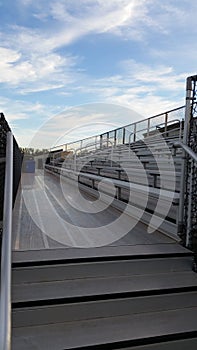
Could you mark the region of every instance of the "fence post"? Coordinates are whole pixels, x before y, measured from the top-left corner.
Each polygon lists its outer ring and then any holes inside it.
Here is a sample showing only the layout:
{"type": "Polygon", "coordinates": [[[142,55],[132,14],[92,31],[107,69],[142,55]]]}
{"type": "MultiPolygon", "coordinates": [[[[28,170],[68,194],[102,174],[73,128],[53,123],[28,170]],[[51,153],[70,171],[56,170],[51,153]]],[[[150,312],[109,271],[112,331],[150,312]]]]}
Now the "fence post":
{"type": "MultiPolygon", "coordinates": [[[[182,167],[181,171],[180,188],[179,212],[178,215],[178,233],[180,237],[182,237],[184,232],[184,203],[185,191],[185,187],[186,159],[186,154],[184,150],[183,152],[182,167]]],[[[187,145],[189,129],[190,122],[191,116],[191,104],[192,84],[192,77],[188,77],[187,79],[186,86],[186,103],[185,116],[184,129],[183,140],[183,144],[187,145]]]]}
{"type": "Polygon", "coordinates": [[[0,308],[0,349],[7,350],[11,350],[11,261],[12,239],[12,215],[13,193],[13,136],[10,130],[7,134],[6,157],[5,182],[4,193],[4,204],[3,227],[2,249],[1,266],[1,285],[0,308]]]}

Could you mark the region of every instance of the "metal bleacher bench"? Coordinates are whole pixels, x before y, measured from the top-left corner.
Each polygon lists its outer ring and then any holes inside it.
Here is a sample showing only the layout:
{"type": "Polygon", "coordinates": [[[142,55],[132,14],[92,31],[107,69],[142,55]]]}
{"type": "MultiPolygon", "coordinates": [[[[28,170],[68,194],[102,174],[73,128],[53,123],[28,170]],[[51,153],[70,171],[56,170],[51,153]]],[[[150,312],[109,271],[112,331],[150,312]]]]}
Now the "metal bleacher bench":
{"type": "MultiPolygon", "coordinates": [[[[125,172],[128,175],[135,175],[136,177],[140,176],[141,177],[145,175],[141,168],[128,168],[124,167],[124,168],[119,167],[99,166],[89,166],[87,165],[83,167],[82,172],[85,173],[93,173],[94,175],[94,171],[97,171],[97,175],[100,176],[102,171],[102,175],[111,177],[109,174],[112,175],[116,173],[118,174],[118,179],[121,180],[121,173],[125,172]]],[[[156,187],[160,188],[158,184],[158,178],[161,176],[165,176],[165,178],[169,178],[170,179],[173,175],[174,177],[174,172],[170,170],[163,170],[162,168],[162,172],[158,170],[154,170],[154,169],[150,170],[146,169],[145,173],[153,178],[153,187],[158,188],[156,187]]],[[[177,177],[175,178],[180,178],[180,173],[176,172],[175,176],[177,177]]]]}
{"type": "Polygon", "coordinates": [[[79,172],[63,168],[48,165],[47,164],[46,169],[53,171],[64,176],[68,176],[68,177],[72,176],[72,179],[74,179],[79,182],[81,181],[81,177],[92,181],[92,187],[94,190],[95,186],[95,181],[104,181],[106,185],[111,186],[115,186],[116,189],[117,187],[117,199],[120,199],[121,193],[121,189],[125,189],[137,192],[141,192],[143,194],[147,194],[148,192],[148,195],[157,198],[159,197],[167,201],[171,200],[172,204],[177,205],[179,201],[179,194],[172,191],[156,188],[130,182],[117,179],[109,178],[98,175],[87,173],[79,172]]]}

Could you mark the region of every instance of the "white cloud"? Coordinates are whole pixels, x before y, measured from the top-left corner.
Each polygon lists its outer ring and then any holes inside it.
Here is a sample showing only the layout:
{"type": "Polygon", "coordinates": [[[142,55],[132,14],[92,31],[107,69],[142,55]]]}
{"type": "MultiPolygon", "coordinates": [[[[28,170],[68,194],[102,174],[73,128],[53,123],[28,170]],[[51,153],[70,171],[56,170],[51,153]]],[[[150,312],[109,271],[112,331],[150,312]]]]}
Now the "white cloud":
{"type": "MultiPolygon", "coordinates": [[[[126,124],[132,123],[136,120],[142,118],[135,111],[118,105],[106,103],[90,103],[70,108],[46,121],[43,126],[39,128],[32,138],[31,143],[32,147],[37,147],[44,144],[44,146],[49,148],[62,143],[77,141],[86,137],[94,136],[107,130],[111,130],[126,124]]],[[[95,140],[88,140],[87,144],[91,143],[95,140]]]]}
{"type": "MultiPolygon", "coordinates": [[[[46,50],[48,52],[69,44],[87,34],[96,34],[110,32],[120,35],[122,29],[126,28],[126,32],[131,27],[130,36],[134,30],[133,40],[136,38],[136,31],[143,31],[143,27],[148,11],[148,6],[153,0],[125,0],[115,0],[107,2],[102,0],[95,1],[81,0],[76,2],[59,0],[54,2],[50,1],[34,2],[28,2],[31,6],[32,15],[45,20],[40,31],[37,29],[24,28],[19,26],[14,26],[13,29],[15,32],[13,40],[18,42],[16,43],[23,48],[31,46],[32,51],[43,52],[46,50]],[[53,31],[51,26],[53,23],[53,31]]],[[[21,2],[24,6],[24,0],[21,2]]],[[[127,34],[124,31],[124,36],[127,34]]]]}
{"type": "Polygon", "coordinates": [[[189,72],[178,74],[177,75],[171,66],[157,65],[151,65],[139,63],[133,60],[127,60],[120,63],[121,72],[117,75],[107,76],[100,79],[95,79],[87,76],[81,81],[79,85],[73,87],[73,93],[85,93],[90,96],[96,96],[97,100],[103,102],[114,103],[131,108],[148,117],[153,114],[157,114],[182,105],[185,103],[185,79],[191,73],[189,72]]]}
{"type": "Polygon", "coordinates": [[[0,47],[0,58],[1,56],[0,64],[4,65],[5,64],[13,63],[19,60],[21,56],[22,55],[18,52],[14,50],[2,47],[0,47]]]}
{"type": "Polygon", "coordinates": [[[56,113],[57,113],[58,106],[46,105],[36,102],[35,103],[22,100],[14,100],[9,98],[1,97],[0,102],[0,109],[5,115],[5,116],[9,123],[17,120],[32,119],[32,114],[36,120],[36,118],[38,118],[40,123],[44,120],[45,120],[56,113]]]}
{"type": "Polygon", "coordinates": [[[20,90],[24,93],[36,91],[41,91],[60,88],[66,84],[72,83],[74,79],[74,74],[72,75],[74,64],[75,66],[76,59],[75,57],[67,56],[64,57],[60,55],[53,53],[46,53],[45,55],[33,53],[30,54],[29,57],[22,56],[22,54],[15,50],[8,49],[4,47],[0,47],[0,54],[1,58],[0,63],[0,83],[5,83],[10,85],[20,90]]]}
{"type": "MultiPolygon", "coordinates": [[[[91,34],[112,33],[123,37],[123,39],[141,40],[147,37],[147,27],[152,31],[156,31],[164,33],[169,33],[174,27],[174,22],[184,28],[185,21],[188,20],[188,11],[191,15],[193,5],[189,8],[186,16],[183,16],[186,1],[176,6],[172,5],[172,1],[166,0],[164,3],[157,0],[115,0],[111,1],[101,0],[82,0],[76,1],[66,0],[45,1],[37,2],[29,0],[18,0],[18,8],[22,10],[28,9],[28,15],[32,17],[36,17],[40,19],[40,27],[33,28],[15,25],[10,28],[9,33],[1,33],[0,37],[2,45],[1,50],[3,54],[0,64],[0,81],[16,87],[24,93],[39,91],[43,91],[49,89],[57,89],[68,85],[80,80],[77,64],[79,63],[79,58],[60,53],[59,49],[67,47],[75,41],[86,35],[91,34]]],[[[140,73],[142,82],[147,81],[152,76],[143,71],[140,73]]],[[[169,88],[173,86],[170,80],[169,88]]],[[[155,77],[156,84],[159,78],[155,77]]]]}
{"type": "MultiPolygon", "coordinates": [[[[24,94],[52,90],[66,97],[76,93],[83,97],[85,101],[95,99],[99,101],[115,103],[135,109],[146,116],[164,111],[184,103],[185,79],[189,74],[191,61],[196,66],[195,57],[197,52],[192,45],[193,37],[197,35],[195,25],[191,28],[191,23],[195,23],[197,3],[193,2],[187,7],[187,0],[178,1],[172,0],[108,0],[53,0],[34,1],[30,0],[17,0],[19,11],[23,12],[25,20],[15,25],[3,27],[0,36],[1,45],[0,50],[0,82],[18,93],[24,94]],[[109,33],[128,40],[128,47],[130,43],[129,39],[145,42],[147,55],[152,52],[153,57],[158,57],[153,61],[158,63],[158,58],[164,64],[149,64],[140,63],[135,60],[126,60],[118,67],[118,71],[111,75],[96,79],[87,72],[80,70],[81,58],[69,54],[69,45],[90,34],[96,35],[109,33]],[[162,34],[161,38],[169,39],[176,41],[176,47],[170,46],[157,48],[159,42],[151,42],[153,33],[157,35],[162,34]],[[182,43],[182,38],[174,38],[178,30],[180,35],[191,34],[192,39],[187,35],[187,40],[182,43]],[[188,67],[181,70],[175,70],[180,60],[188,67]]],[[[10,121],[28,118],[33,114],[35,118],[43,118],[58,111],[58,107],[55,101],[53,106],[46,106],[38,102],[34,104],[23,101],[1,100],[0,104],[8,117],[10,121]]],[[[134,52],[132,57],[136,57],[134,52]]]]}
{"type": "MultiPolygon", "coordinates": [[[[17,124],[12,122],[13,123],[10,123],[11,128],[13,132],[17,142],[19,146],[19,147],[23,148],[28,147],[31,139],[36,132],[36,129],[32,128],[27,128],[23,129],[17,126],[17,124]]],[[[39,146],[41,149],[45,147],[44,146],[42,143],[42,145],[40,144],[39,146]]]]}
{"type": "Polygon", "coordinates": [[[180,73],[182,74],[177,74],[172,66],[156,65],[148,65],[137,62],[133,60],[126,60],[121,63],[121,65],[124,69],[125,73],[127,72],[128,78],[133,81],[137,84],[147,84],[150,89],[154,89],[156,91],[172,91],[179,92],[183,89],[183,85],[187,76],[190,72],[180,73]]]}

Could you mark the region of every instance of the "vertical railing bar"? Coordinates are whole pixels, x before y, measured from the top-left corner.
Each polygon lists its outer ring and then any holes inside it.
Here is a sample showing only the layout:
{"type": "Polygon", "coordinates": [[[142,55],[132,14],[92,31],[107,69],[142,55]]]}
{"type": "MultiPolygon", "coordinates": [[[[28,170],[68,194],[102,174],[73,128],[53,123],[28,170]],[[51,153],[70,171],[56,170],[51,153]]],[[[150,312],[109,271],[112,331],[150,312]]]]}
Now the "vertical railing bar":
{"type": "Polygon", "coordinates": [[[135,143],[136,139],[136,124],[138,123],[135,123],[134,126],[134,133],[133,131],[134,136],[133,140],[135,143]]]}
{"type": "Polygon", "coordinates": [[[0,345],[0,349],[7,350],[11,350],[11,261],[12,239],[12,215],[13,193],[13,136],[11,132],[7,132],[6,160],[5,177],[4,198],[3,228],[2,248],[1,267],[1,285],[0,308],[0,345]]]}
{"type": "Polygon", "coordinates": [[[125,144],[125,126],[123,129],[123,139],[122,142],[123,140],[122,144],[125,144]]]}
{"type": "MultiPolygon", "coordinates": [[[[186,164],[186,157],[185,150],[183,150],[182,169],[181,169],[180,190],[179,211],[178,232],[179,236],[183,235],[184,208],[185,192],[185,184],[186,164]]],[[[191,77],[187,77],[186,90],[186,99],[185,118],[184,127],[183,140],[183,144],[187,146],[189,128],[191,115],[191,100],[192,86],[192,82],[191,77]]]]}
{"type": "Polygon", "coordinates": [[[147,132],[147,136],[149,136],[150,130],[150,118],[148,118],[147,132]]]}
{"type": "Polygon", "coordinates": [[[165,113],[165,129],[164,127],[165,133],[167,132],[168,120],[168,113],[165,113]]]}
{"type": "Polygon", "coordinates": [[[129,135],[129,158],[130,160],[131,149],[130,145],[131,143],[131,136],[135,133],[131,132],[129,135]]]}
{"type": "Polygon", "coordinates": [[[186,235],[186,247],[189,247],[191,242],[190,242],[191,224],[191,220],[192,202],[192,193],[193,175],[193,168],[194,160],[191,160],[191,173],[189,175],[189,190],[188,197],[189,195],[188,202],[188,216],[187,220],[186,235]]]}

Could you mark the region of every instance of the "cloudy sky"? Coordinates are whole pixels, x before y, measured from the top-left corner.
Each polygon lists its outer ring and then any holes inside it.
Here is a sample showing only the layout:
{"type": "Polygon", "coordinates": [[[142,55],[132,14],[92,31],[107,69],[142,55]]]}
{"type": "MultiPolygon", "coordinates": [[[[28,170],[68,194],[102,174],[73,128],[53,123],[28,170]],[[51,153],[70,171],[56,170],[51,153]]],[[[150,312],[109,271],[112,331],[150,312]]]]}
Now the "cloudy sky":
{"type": "MultiPolygon", "coordinates": [[[[0,0],[0,111],[4,113],[12,128],[20,145],[24,146],[28,144],[34,133],[47,120],[65,110],[73,111],[71,107],[91,105],[95,103],[113,104],[136,111],[140,116],[147,117],[184,104],[185,92],[185,81],[186,77],[197,73],[197,46],[196,42],[197,30],[196,24],[197,2],[184,0],[54,0],[0,0]]],[[[129,119],[128,113],[114,119],[112,112],[107,118],[107,122],[123,125],[133,121],[129,119]]],[[[86,121],[94,124],[93,109],[89,117],[87,108],[86,121]]],[[[104,120],[103,111],[97,115],[97,123],[104,120]]],[[[73,118],[78,126],[82,121],[79,114],[77,121],[73,118]]],[[[76,127],[71,123],[68,127],[76,127]]]]}

